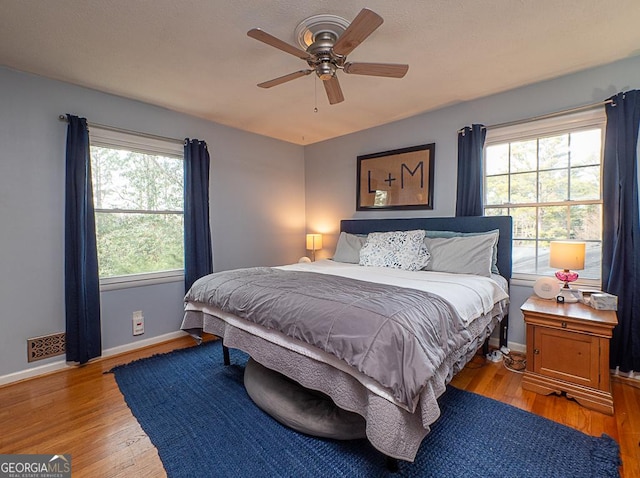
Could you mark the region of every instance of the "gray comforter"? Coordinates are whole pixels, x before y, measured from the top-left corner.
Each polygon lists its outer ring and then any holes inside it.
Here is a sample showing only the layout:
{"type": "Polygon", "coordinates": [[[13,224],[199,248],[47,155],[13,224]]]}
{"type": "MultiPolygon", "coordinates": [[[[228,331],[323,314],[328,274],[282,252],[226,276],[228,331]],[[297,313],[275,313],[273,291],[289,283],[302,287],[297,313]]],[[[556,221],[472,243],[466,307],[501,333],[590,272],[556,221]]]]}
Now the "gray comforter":
{"type": "Polygon", "coordinates": [[[414,411],[422,389],[450,352],[458,350],[472,338],[453,307],[438,296],[422,291],[309,272],[285,271],[269,268],[250,268],[217,273],[206,276],[195,282],[184,300],[209,304],[227,312],[270,329],[276,330],[332,354],[389,389],[396,400],[406,405],[409,410],[414,411]]]}

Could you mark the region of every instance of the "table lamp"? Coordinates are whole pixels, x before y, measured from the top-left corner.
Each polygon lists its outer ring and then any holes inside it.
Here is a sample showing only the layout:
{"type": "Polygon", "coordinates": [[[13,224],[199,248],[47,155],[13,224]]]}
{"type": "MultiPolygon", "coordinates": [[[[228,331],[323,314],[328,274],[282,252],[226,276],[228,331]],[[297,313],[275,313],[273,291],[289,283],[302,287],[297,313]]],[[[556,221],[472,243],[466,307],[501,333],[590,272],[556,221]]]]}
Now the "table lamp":
{"type": "Polygon", "coordinates": [[[306,249],[312,251],[312,261],[315,261],[315,251],[322,249],[322,234],[306,234],[306,249]]]}
{"type": "Polygon", "coordinates": [[[586,244],[583,242],[567,241],[550,241],[550,251],[549,266],[563,269],[555,273],[556,278],[565,283],[559,294],[564,298],[564,302],[578,302],[577,298],[570,290],[569,283],[578,280],[578,274],[570,269],[579,270],[584,269],[585,254],[586,244]]]}

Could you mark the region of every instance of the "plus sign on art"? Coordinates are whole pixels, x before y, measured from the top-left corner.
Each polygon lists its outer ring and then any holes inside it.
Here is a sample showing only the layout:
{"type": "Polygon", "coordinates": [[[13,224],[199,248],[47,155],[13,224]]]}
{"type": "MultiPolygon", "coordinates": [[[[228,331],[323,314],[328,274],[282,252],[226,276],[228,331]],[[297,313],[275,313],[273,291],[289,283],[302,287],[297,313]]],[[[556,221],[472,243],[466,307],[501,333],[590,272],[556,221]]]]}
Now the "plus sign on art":
{"type": "Polygon", "coordinates": [[[386,209],[433,209],[433,171],[435,148],[435,143],[371,154],[358,156],[357,191],[357,210],[386,209]]]}

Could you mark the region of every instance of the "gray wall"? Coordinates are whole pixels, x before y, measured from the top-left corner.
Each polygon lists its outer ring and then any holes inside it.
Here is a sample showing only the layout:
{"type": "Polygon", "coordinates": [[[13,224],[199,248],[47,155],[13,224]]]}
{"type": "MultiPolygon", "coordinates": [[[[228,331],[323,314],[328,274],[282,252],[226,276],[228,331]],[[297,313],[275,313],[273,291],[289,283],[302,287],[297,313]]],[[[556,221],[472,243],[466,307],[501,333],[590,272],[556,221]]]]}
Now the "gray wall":
{"type": "MultiPolygon", "coordinates": [[[[304,254],[305,211],[304,206],[304,151],[302,147],[252,134],[134,101],[0,67],[0,376],[59,361],[60,357],[27,364],[26,338],[64,331],[63,249],[64,231],[64,167],[66,124],[57,120],[59,114],[70,113],[86,117],[91,122],[176,138],[192,137],[208,141],[211,156],[210,207],[215,270],[247,266],[292,263],[304,254]]],[[[103,345],[104,350],[178,331],[182,313],[183,283],[176,282],[130,289],[108,291],[101,294],[103,345]],[[135,310],[142,310],[145,317],[145,335],[132,337],[131,316],[135,310]]]]}
{"type": "MultiPolygon", "coordinates": [[[[520,120],[574,107],[601,101],[618,92],[640,87],[640,57],[634,57],[605,66],[547,81],[477,100],[471,101],[306,147],[305,151],[306,217],[308,231],[325,233],[323,250],[319,252],[318,257],[330,256],[335,247],[340,218],[431,216],[451,216],[455,214],[456,177],[457,171],[457,129],[473,123],[491,125],[520,120]],[[434,208],[431,212],[395,211],[355,212],[356,187],[356,156],[421,144],[436,143],[435,160],[434,208]]],[[[518,344],[525,344],[523,319],[519,307],[533,291],[530,286],[513,286],[511,292],[512,303],[510,312],[511,324],[509,340],[518,344]]]]}

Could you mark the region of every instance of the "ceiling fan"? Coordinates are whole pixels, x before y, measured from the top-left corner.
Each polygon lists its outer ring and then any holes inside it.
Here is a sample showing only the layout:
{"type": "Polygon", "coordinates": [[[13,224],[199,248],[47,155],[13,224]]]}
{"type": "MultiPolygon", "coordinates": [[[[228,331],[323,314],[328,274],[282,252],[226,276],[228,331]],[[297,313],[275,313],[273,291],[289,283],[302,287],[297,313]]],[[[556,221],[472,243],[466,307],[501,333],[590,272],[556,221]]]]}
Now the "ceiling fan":
{"type": "Polygon", "coordinates": [[[247,32],[248,36],[306,61],[310,68],[298,71],[258,84],[262,88],[270,88],[315,72],[322,81],[331,105],[345,101],[336,73],[340,69],[347,74],[400,78],[404,77],[408,70],[408,65],[402,64],[347,62],[345,58],[383,23],[383,18],[371,10],[363,8],[351,23],[340,17],[332,15],[316,15],[302,21],[295,30],[298,42],[304,50],[283,41],[258,28],[254,28],[247,32]]]}

